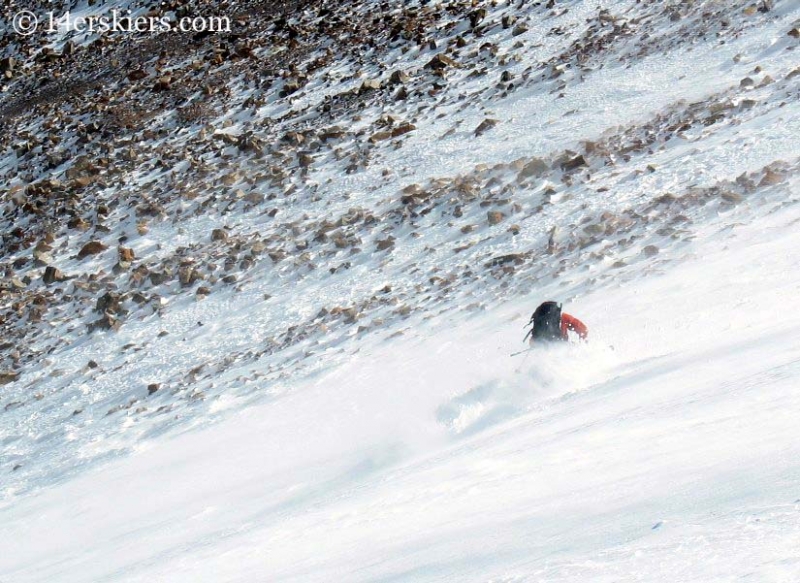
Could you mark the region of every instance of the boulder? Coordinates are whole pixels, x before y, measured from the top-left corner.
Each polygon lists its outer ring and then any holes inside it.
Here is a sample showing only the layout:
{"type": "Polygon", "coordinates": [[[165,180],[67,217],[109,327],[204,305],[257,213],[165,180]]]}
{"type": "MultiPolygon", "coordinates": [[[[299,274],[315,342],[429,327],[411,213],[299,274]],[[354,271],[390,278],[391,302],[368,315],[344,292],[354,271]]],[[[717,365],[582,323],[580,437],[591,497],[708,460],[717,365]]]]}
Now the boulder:
{"type": "Polygon", "coordinates": [[[43,277],[43,281],[46,285],[50,285],[56,282],[61,282],[66,280],[66,276],[62,272],[56,268],[52,266],[48,266],[45,270],[43,277]]]}
{"type": "Polygon", "coordinates": [[[487,218],[489,225],[496,225],[502,222],[506,218],[505,214],[499,211],[489,211],[487,214],[487,218]]]}
{"type": "Polygon", "coordinates": [[[474,134],[476,137],[481,135],[493,128],[499,123],[498,120],[487,118],[474,130],[474,134]]]}
{"type": "Polygon", "coordinates": [[[83,259],[90,256],[99,254],[107,249],[106,245],[99,241],[92,241],[87,243],[82,247],[77,256],[78,259],[83,259]]]}

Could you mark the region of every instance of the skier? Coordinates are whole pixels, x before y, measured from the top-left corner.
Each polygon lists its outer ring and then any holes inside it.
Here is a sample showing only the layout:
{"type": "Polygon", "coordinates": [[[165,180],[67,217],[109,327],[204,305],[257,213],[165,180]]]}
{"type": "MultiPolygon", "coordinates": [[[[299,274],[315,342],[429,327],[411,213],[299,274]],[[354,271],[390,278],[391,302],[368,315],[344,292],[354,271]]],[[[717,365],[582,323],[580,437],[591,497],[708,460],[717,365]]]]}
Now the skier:
{"type": "Polygon", "coordinates": [[[581,340],[586,340],[588,336],[588,328],[583,322],[568,314],[562,313],[561,305],[554,301],[546,301],[535,310],[528,324],[532,326],[524,338],[523,343],[530,335],[530,343],[538,342],[569,341],[569,331],[575,332],[581,340]]]}

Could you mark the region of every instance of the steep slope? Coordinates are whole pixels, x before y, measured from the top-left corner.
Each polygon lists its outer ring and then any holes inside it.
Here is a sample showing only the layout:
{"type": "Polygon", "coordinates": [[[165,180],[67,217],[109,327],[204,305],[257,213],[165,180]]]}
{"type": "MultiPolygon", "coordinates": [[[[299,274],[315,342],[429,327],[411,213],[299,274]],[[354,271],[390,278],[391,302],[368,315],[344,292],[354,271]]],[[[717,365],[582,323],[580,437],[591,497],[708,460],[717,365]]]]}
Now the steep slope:
{"type": "Polygon", "coordinates": [[[134,453],[66,484],[2,509],[2,537],[6,542],[0,569],[10,581],[333,581],[580,581],[730,581],[746,576],[762,581],[791,581],[800,571],[797,555],[797,481],[800,475],[796,421],[800,322],[796,305],[800,209],[796,203],[749,224],[718,230],[719,223],[700,231],[695,256],[665,273],[595,294],[587,289],[573,309],[591,316],[597,339],[588,347],[563,347],[507,358],[528,303],[519,300],[450,328],[423,323],[419,337],[367,348],[337,370],[319,376],[273,402],[250,408],[209,429],[138,446],[134,453]],[[613,337],[616,350],[603,343],[613,337]]]}
{"type": "Polygon", "coordinates": [[[791,410],[797,323],[793,318],[800,81],[797,59],[799,8],[794,2],[573,2],[365,2],[108,3],[100,8],[77,2],[75,15],[113,7],[171,15],[230,14],[235,30],[220,35],[3,36],[4,68],[0,283],[0,450],[2,539],[10,542],[0,572],[14,580],[308,580],[616,579],[644,553],[642,572],[667,576],[680,562],[703,561],[709,571],[685,572],[684,580],[706,580],[716,572],[708,556],[679,553],[680,540],[702,540],[731,560],[719,577],[742,573],[750,559],[736,530],[749,515],[760,519],[775,558],[756,573],[793,573],[781,550],[796,532],[788,527],[793,428],[779,412],[791,410]],[[532,307],[554,296],[589,321],[593,342],[588,348],[510,359],[532,307]],[[671,520],[681,526],[653,544],[632,532],[671,520]],[[757,506],[775,509],[773,521],[757,515],[757,506]],[[713,495],[730,474],[730,494],[713,495]],[[726,517],[705,515],[704,500],[726,517]]]}

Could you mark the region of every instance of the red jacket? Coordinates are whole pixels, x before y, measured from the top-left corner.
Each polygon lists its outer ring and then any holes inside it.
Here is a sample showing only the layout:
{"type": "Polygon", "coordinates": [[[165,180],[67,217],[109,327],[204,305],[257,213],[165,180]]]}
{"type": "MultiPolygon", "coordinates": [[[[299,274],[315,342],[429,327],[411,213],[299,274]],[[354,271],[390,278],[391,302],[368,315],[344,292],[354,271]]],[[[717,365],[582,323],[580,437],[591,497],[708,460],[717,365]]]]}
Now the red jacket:
{"type": "Polygon", "coordinates": [[[561,333],[563,340],[568,340],[568,331],[574,331],[580,338],[585,340],[588,336],[588,329],[586,325],[576,318],[566,313],[562,313],[561,320],[561,333]]]}

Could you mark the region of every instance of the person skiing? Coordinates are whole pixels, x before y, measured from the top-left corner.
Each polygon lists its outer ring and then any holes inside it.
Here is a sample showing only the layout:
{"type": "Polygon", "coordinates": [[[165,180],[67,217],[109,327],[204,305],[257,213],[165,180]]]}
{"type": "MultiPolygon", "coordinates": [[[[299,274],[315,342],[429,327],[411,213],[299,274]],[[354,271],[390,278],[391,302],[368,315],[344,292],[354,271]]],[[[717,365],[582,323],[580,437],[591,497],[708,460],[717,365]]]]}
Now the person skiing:
{"type": "Polygon", "coordinates": [[[546,301],[536,308],[528,324],[532,326],[524,338],[523,343],[530,335],[530,343],[558,341],[569,341],[569,331],[576,333],[581,340],[587,340],[588,334],[588,327],[578,319],[566,313],[562,313],[562,306],[554,301],[546,301]]]}

